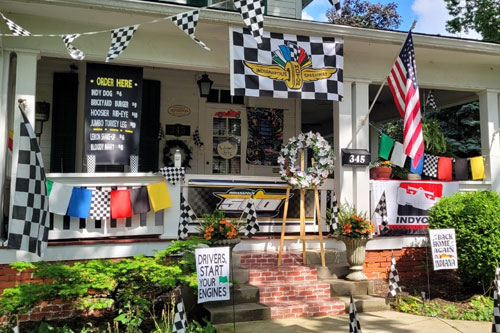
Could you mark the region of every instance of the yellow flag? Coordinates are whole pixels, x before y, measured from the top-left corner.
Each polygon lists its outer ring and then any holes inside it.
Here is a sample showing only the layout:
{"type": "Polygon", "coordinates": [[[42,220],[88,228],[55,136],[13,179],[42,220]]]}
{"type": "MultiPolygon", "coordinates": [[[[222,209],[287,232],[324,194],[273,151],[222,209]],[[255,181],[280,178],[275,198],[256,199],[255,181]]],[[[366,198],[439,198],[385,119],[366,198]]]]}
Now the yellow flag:
{"type": "Polygon", "coordinates": [[[485,177],[484,163],[483,156],[476,156],[478,157],[474,157],[470,158],[470,162],[472,174],[472,179],[475,180],[484,179],[485,177]]]}
{"type": "Polygon", "coordinates": [[[152,208],[155,212],[172,206],[171,200],[169,194],[167,186],[165,182],[159,182],[159,183],[148,185],[147,188],[152,208]]]}

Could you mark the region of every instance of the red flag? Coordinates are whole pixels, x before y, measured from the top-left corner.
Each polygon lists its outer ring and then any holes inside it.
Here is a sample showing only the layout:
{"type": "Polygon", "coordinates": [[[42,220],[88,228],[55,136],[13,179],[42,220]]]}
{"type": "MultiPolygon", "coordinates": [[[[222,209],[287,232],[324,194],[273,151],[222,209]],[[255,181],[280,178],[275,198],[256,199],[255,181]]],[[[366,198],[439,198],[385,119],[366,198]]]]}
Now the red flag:
{"type": "Polygon", "coordinates": [[[452,158],[446,157],[439,157],[438,164],[438,176],[437,178],[441,180],[452,180],[452,158]]]}
{"type": "Polygon", "coordinates": [[[131,204],[130,193],[128,189],[126,190],[112,190],[110,194],[110,198],[111,218],[115,219],[118,218],[124,218],[132,216],[132,209],[131,204]]]}
{"type": "Polygon", "coordinates": [[[405,154],[409,156],[413,159],[413,167],[416,169],[424,151],[424,146],[421,121],[419,90],[417,80],[415,57],[414,53],[412,36],[410,31],[401,51],[392,68],[388,77],[388,83],[394,98],[397,107],[404,121],[403,141],[405,154]]]}

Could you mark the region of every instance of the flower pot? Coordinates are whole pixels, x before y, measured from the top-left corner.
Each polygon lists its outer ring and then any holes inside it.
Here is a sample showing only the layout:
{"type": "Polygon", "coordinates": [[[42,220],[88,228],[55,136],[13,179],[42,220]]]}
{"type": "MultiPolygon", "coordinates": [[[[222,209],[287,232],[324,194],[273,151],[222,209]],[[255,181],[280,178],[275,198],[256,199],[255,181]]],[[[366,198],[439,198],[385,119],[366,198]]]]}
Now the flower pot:
{"type": "Polygon", "coordinates": [[[370,179],[389,179],[392,172],[392,168],[390,167],[375,167],[370,169],[370,179]]]}
{"type": "Polygon", "coordinates": [[[234,238],[232,239],[225,239],[219,240],[212,242],[211,246],[218,246],[216,247],[225,246],[229,246],[231,250],[232,251],[235,246],[241,242],[241,239],[239,238],[234,238]]]}
{"type": "Polygon", "coordinates": [[[367,278],[362,271],[365,258],[366,248],[366,244],[371,238],[354,238],[350,237],[340,236],[339,239],[345,243],[346,249],[346,258],[349,265],[350,273],[345,278],[349,280],[356,281],[367,280],[367,278]]]}

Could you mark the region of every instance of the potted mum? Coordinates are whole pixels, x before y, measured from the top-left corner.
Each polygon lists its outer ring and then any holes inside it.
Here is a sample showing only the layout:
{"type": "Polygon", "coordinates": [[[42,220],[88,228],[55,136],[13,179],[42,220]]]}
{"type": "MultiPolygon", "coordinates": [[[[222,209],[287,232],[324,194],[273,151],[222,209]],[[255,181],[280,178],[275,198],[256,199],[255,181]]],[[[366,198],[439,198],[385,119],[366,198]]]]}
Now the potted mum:
{"type": "Polygon", "coordinates": [[[392,171],[392,165],[390,161],[380,161],[370,164],[370,179],[389,179],[391,175],[392,171]]]}
{"type": "Polygon", "coordinates": [[[200,232],[203,238],[210,243],[211,246],[229,246],[233,247],[240,242],[239,234],[240,224],[233,220],[231,220],[225,217],[225,212],[221,210],[216,210],[210,214],[203,214],[200,224],[200,232]]]}
{"type": "Polygon", "coordinates": [[[346,279],[355,281],[366,280],[367,278],[362,271],[365,258],[366,246],[367,242],[372,239],[375,228],[374,224],[366,219],[366,213],[357,211],[355,207],[345,203],[339,208],[338,217],[339,225],[334,234],[346,245],[346,255],[347,261],[350,267],[350,272],[346,277],[346,279]]]}

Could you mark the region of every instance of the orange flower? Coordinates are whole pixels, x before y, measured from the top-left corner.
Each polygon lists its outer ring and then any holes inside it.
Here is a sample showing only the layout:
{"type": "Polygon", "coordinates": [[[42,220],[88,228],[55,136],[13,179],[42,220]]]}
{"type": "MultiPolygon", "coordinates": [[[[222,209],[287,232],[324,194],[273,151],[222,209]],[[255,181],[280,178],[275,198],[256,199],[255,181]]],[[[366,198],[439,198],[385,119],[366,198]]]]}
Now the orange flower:
{"type": "Polygon", "coordinates": [[[350,218],[353,219],[359,222],[363,222],[363,218],[355,215],[354,215],[350,218]]]}
{"type": "Polygon", "coordinates": [[[344,232],[342,233],[347,234],[348,234],[352,232],[352,226],[349,222],[348,224],[344,225],[344,232]]]}
{"type": "Polygon", "coordinates": [[[220,223],[222,225],[226,225],[230,224],[229,221],[225,220],[221,220],[220,223]]]}
{"type": "Polygon", "coordinates": [[[205,234],[204,237],[206,240],[210,240],[211,238],[211,234],[205,234]]]}

